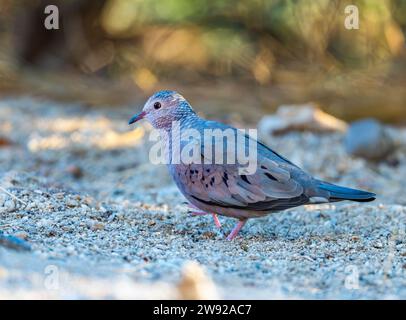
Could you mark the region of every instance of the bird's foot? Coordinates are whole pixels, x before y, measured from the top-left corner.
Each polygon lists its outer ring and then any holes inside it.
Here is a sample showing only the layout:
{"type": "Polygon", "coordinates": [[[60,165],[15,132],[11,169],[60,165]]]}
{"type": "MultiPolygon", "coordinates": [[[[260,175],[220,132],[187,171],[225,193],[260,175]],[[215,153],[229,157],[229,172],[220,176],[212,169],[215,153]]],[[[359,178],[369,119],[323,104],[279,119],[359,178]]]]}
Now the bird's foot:
{"type": "MultiPolygon", "coordinates": [[[[188,213],[193,216],[200,216],[207,215],[211,214],[213,217],[214,222],[216,226],[216,227],[221,228],[221,224],[217,215],[218,214],[213,213],[209,213],[202,211],[192,211],[188,213]]],[[[191,205],[187,205],[191,208],[194,209],[199,209],[191,205]]]]}
{"type": "Polygon", "coordinates": [[[226,240],[230,241],[234,239],[237,235],[239,231],[240,231],[247,221],[248,220],[240,220],[234,228],[227,237],[226,240]]]}

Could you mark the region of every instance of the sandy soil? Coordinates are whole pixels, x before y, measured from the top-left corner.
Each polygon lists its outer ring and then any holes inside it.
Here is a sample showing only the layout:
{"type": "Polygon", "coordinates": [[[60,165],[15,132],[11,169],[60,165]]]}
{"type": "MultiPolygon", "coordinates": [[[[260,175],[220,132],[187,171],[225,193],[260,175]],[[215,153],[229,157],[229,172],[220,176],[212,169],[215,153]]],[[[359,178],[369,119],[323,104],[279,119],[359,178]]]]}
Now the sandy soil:
{"type": "Polygon", "coordinates": [[[0,101],[0,173],[0,187],[8,192],[0,191],[0,298],[185,298],[189,297],[224,298],[406,298],[406,244],[405,233],[406,211],[406,150],[398,150],[390,162],[373,164],[345,155],[342,134],[290,133],[271,140],[271,147],[314,175],[341,184],[375,191],[379,196],[375,202],[366,204],[346,203],[300,207],[249,222],[235,241],[227,242],[224,238],[236,221],[221,216],[222,230],[217,229],[210,217],[191,217],[182,197],[170,179],[164,166],[154,166],[148,162],[148,125],[142,124],[134,130],[127,125],[128,118],[136,111],[129,108],[91,108],[79,105],[60,105],[28,98],[11,98],[0,101]]]}

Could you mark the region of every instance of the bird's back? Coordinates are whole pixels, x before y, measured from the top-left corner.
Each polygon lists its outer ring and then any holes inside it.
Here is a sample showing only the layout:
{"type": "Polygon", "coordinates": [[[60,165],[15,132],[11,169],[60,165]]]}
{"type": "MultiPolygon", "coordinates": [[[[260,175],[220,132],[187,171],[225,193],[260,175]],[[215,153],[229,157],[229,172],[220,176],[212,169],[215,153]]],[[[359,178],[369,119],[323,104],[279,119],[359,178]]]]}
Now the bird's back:
{"type": "MultiPolygon", "coordinates": [[[[253,149],[252,145],[256,149],[255,162],[256,171],[245,174],[240,171],[247,164],[240,164],[236,158],[236,163],[227,162],[232,154],[237,152],[228,150],[230,140],[228,135],[224,135],[224,139],[212,140],[223,145],[220,151],[224,163],[216,163],[217,149],[215,143],[211,146],[209,152],[204,150],[207,146],[202,138],[201,145],[201,163],[183,164],[170,164],[170,171],[179,188],[188,200],[198,207],[221,214],[240,216],[244,213],[250,217],[263,215],[270,212],[278,211],[309,203],[336,201],[347,199],[356,200],[359,195],[354,195],[353,189],[341,188],[339,193],[337,187],[333,191],[332,184],[324,184],[302,170],[294,164],[262,143],[244,134],[242,140],[235,139],[235,149],[242,148],[247,155],[253,149]],[[207,154],[212,154],[211,158],[207,154]]],[[[227,130],[235,135],[241,134],[236,128],[217,122],[198,118],[183,124],[182,130],[193,128],[200,132],[201,137],[213,130],[219,130],[223,132],[227,130]]],[[[363,199],[369,199],[367,195],[362,194],[363,199]]]]}

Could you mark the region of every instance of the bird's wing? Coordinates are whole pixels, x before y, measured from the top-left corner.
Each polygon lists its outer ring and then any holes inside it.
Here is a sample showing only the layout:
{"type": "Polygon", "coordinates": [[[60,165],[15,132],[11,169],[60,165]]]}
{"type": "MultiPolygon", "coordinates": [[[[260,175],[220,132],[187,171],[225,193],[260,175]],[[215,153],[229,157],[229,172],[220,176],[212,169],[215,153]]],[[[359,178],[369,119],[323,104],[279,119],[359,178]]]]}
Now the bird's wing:
{"type": "MultiPolygon", "coordinates": [[[[254,145],[256,146],[258,154],[259,154],[275,161],[285,163],[290,165],[293,167],[301,169],[289,160],[276,152],[258,140],[254,140],[253,138],[246,134],[245,135],[245,144],[246,148],[249,147],[249,141],[254,141],[254,145]]],[[[235,131],[239,130],[230,126],[219,122],[213,121],[204,121],[204,129],[210,129],[214,128],[224,130],[231,130],[235,131]]]]}
{"type": "MultiPolygon", "coordinates": [[[[241,174],[242,165],[238,164],[217,164],[213,162],[213,158],[209,159],[205,155],[203,148],[201,153],[202,163],[183,164],[178,167],[177,174],[177,180],[181,181],[183,191],[189,196],[197,200],[210,205],[232,208],[261,211],[277,211],[300,205],[308,202],[308,198],[304,193],[304,189],[300,182],[294,179],[291,174],[292,169],[298,168],[286,160],[280,161],[271,156],[267,156],[258,151],[256,170],[253,174],[241,174]]],[[[228,156],[226,146],[222,150],[224,158],[228,156]]],[[[263,145],[255,144],[255,148],[263,148],[263,145]]]]}

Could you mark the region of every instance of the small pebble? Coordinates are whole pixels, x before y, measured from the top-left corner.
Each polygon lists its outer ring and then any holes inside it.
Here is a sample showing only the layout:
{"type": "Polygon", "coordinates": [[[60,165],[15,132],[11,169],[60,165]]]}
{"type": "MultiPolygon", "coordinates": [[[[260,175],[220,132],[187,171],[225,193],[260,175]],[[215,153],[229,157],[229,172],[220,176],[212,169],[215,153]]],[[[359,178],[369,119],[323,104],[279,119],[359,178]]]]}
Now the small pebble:
{"type": "Polygon", "coordinates": [[[84,174],[82,169],[78,166],[74,165],[71,165],[65,170],[69,173],[76,179],[78,179],[82,178],[84,174]]]}
{"type": "Polygon", "coordinates": [[[71,199],[69,199],[66,201],[66,205],[69,207],[75,207],[79,206],[79,205],[78,201],[71,199]]]}
{"type": "Polygon", "coordinates": [[[105,226],[102,222],[96,221],[90,220],[92,221],[89,221],[87,225],[88,225],[89,228],[93,231],[103,230],[105,227],[105,226]]]}
{"type": "Polygon", "coordinates": [[[28,233],[23,231],[19,232],[18,232],[13,235],[18,238],[23,240],[27,240],[28,236],[28,233]]]}

